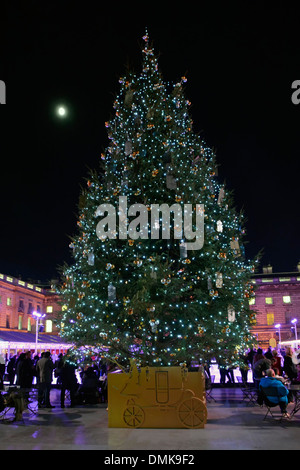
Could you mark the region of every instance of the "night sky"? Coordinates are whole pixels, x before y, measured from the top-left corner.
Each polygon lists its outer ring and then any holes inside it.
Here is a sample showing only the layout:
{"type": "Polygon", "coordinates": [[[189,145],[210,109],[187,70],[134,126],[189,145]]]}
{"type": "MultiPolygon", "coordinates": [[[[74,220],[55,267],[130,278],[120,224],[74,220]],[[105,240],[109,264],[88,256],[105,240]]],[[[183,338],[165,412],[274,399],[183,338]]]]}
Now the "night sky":
{"type": "Polygon", "coordinates": [[[7,104],[0,107],[1,196],[0,272],[25,279],[45,282],[58,277],[57,267],[70,260],[69,237],[76,232],[78,198],[89,168],[97,169],[100,155],[108,143],[104,124],[113,114],[113,101],[119,90],[119,80],[128,65],[139,75],[141,68],[143,36],[147,26],[165,82],[177,83],[184,74],[188,79],[186,86],[186,98],[192,102],[191,112],[195,129],[216,152],[220,178],[234,194],[235,206],[245,212],[247,234],[246,257],[251,258],[261,249],[265,250],[260,266],[271,263],[276,272],[294,271],[300,258],[299,241],[299,200],[300,106],[292,103],[292,83],[300,77],[300,43],[299,10],[289,6],[275,7],[253,6],[253,2],[228,2],[222,9],[213,2],[106,2],[89,2],[78,4],[71,2],[7,1],[7,9],[0,14],[0,79],[5,81],[7,90],[7,104]],[[55,116],[55,107],[62,103],[69,108],[69,116],[63,120],[55,116]]]}

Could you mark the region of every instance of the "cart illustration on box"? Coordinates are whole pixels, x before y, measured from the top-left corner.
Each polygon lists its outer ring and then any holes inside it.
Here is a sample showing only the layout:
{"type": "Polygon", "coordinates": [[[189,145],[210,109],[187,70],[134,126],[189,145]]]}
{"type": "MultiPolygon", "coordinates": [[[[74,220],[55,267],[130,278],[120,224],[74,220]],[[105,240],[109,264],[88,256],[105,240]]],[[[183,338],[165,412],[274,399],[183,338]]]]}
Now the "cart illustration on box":
{"type": "Polygon", "coordinates": [[[199,428],[203,427],[207,419],[207,412],[205,398],[205,394],[195,379],[199,378],[199,372],[188,373],[187,370],[179,367],[161,368],[143,368],[139,372],[135,366],[129,374],[119,374],[127,376],[123,383],[123,387],[119,389],[119,398],[123,401],[122,418],[124,427],[133,428],[148,427],[155,414],[163,427],[169,427],[168,424],[175,423],[170,427],[199,428]],[[196,389],[190,387],[196,384],[196,389]]]}

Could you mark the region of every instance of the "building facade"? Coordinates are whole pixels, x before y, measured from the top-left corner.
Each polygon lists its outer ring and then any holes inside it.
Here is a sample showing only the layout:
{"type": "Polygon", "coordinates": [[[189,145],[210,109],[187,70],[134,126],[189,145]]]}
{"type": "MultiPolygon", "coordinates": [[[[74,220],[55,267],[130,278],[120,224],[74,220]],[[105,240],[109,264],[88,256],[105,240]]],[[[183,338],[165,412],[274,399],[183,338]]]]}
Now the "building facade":
{"type": "Polygon", "coordinates": [[[252,331],[256,336],[259,347],[266,348],[270,346],[275,348],[280,342],[282,346],[289,345],[295,348],[299,344],[298,340],[299,336],[297,327],[300,322],[300,264],[299,262],[297,268],[294,272],[274,273],[270,265],[264,268],[262,273],[253,275],[253,282],[255,286],[255,297],[250,303],[252,308],[256,313],[256,321],[252,331]]]}
{"type": "Polygon", "coordinates": [[[0,274],[0,355],[8,357],[14,354],[18,354],[23,351],[28,350],[38,353],[48,350],[55,354],[66,351],[70,345],[64,344],[58,335],[58,330],[56,326],[55,320],[61,309],[58,296],[52,288],[46,289],[28,282],[12,277],[8,275],[0,274]]]}
{"type": "Polygon", "coordinates": [[[45,289],[24,281],[12,277],[7,275],[0,274],[0,330],[5,329],[31,332],[35,330],[36,319],[33,313],[38,313],[45,316],[40,322],[40,327],[42,327],[46,333],[57,334],[57,329],[54,322],[55,316],[61,309],[58,303],[58,296],[50,289],[45,289]]]}

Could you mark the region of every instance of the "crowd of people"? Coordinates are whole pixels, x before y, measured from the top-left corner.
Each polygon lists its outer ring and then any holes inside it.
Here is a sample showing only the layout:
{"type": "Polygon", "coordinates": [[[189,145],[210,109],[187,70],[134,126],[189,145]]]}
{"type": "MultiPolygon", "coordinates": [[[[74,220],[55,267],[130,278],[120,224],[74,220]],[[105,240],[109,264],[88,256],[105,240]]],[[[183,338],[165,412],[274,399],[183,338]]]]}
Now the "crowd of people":
{"type": "MultiPolygon", "coordinates": [[[[265,351],[261,348],[248,350],[248,352],[240,357],[242,364],[239,369],[242,381],[244,384],[248,383],[250,376],[249,372],[251,371],[253,381],[259,380],[266,375],[266,371],[270,369],[274,370],[276,377],[283,377],[294,382],[300,383],[300,365],[297,358],[299,355],[299,362],[300,364],[300,349],[295,351],[291,347],[287,347],[280,350],[269,348],[265,351]]],[[[221,386],[234,384],[235,380],[234,367],[229,367],[221,358],[216,362],[219,369],[221,386]]],[[[211,375],[210,367],[214,364],[205,363],[204,365],[205,373],[209,379],[211,375]]]]}
{"type": "Polygon", "coordinates": [[[17,384],[24,392],[28,399],[30,390],[34,387],[38,389],[38,408],[53,408],[50,398],[51,389],[54,382],[61,389],[60,398],[60,404],[63,409],[65,406],[65,402],[66,392],[69,391],[70,405],[72,407],[76,404],[88,402],[91,403],[107,402],[107,365],[100,361],[98,365],[88,366],[84,367],[77,364],[74,357],[67,355],[59,354],[55,361],[52,360],[51,353],[47,351],[33,357],[31,351],[27,351],[11,357],[6,362],[2,356],[0,375],[0,389],[3,389],[4,379],[12,386],[17,384]]]}
{"type": "Polygon", "coordinates": [[[287,388],[286,384],[300,384],[300,349],[294,351],[291,347],[286,347],[285,350],[280,351],[268,349],[265,353],[260,349],[254,354],[252,363],[254,380],[258,390],[258,404],[264,403],[270,407],[279,405],[284,417],[290,418],[287,408],[288,403],[294,403],[296,392],[287,388]]]}
{"type": "MultiPolygon", "coordinates": [[[[66,392],[69,391],[70,406],[87,401],[96,403],[107,402],[107,374],[110,366],[100,360],[97,365],[94,361],[93,366],[82,367],[70,356],[61,354],[53,361],[49,351],[33,357],[31,352],[27,351],[11,357],[8,361],[2,357],[0,363],[0,389],[3,389],[3,376],[10,385],[18,385],[27,395],[34,385],[38,390],[38,407],[52,408],[50,397],[51,389],[55,378],[55,383],[61,389],[60,404],[64,409],[66,392]]],[[[250,350],[241,357],[243,364],[240,369],[243,382],[247,384],[249,378],[248,374],[251,369],[253,379],[258,388],[262,378],[273,377],[284,383],[288,380],[295,383],[300,383],[300,364],[297,364],[298,352],[300,361],[300,349],[294,352],[292,348],[288,347],[283,350],[268,348],[265,352],[260,348],[250,350]]],[[[229,368],[219,361],[220,383],[224,385],[227,378],[229,384],[234,384],[234,368],[229,368]]],[[[209,375],[209,365],[206,370],[209,375]]]]}
{"type": "MultiPolygon", "coordinates": [[[[300,367],[297,363],[297,351],[294,351],[291,347],[287,347],[284,349],[280,350],[269,348],[264,352],[260,347],[256,351],[251,349],[245,358],[245,362],[252,370],[254,379],[260,379],[266,375],[266,371],[271,369],[274,370],[276,376],[280,377],[284,376],[284,378],[294,381],[300,381],[300,367]]],[[[300,356],[300,349],[299,354],[300,356]]]]}

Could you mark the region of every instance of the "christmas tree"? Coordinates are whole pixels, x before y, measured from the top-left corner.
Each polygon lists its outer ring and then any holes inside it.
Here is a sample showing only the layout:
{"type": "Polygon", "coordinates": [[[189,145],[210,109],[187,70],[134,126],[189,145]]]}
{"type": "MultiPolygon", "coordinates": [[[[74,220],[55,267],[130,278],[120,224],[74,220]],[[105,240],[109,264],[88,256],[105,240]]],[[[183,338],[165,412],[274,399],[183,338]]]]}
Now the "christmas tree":
{"type": "Polygon", "coordinates": [[[144,38],[142,69],[140,75],[129,73],[120,79],[120,92],[113,104],[114,111],[112,119],[106,124],[110,144],[101,156],[99,170],[91,172],[79,201],[78,233],[72,238],[73,265],[63,267],[63,282],[60,290],[63,308],[59,323],[63,339],[74,344],[77,351],[100,354],[124,367],[133,359],[141,366],[165,366],[207,361],[214,358],[231,365],[237,364],[241,353],[252,344],[251,325],[254,316],[249,307],[249,300],[253,294],[251,278],[255,263],[245,260],[243,215],[235,210],[232,197],[223,184],[218,182],[215,154],[194,131],[189,108],[191,103],[185,98],[185,76],[175,85],[166,84],[162,78],[147,32],[144,38]],[[168,221],[163,210],[170,208],[168,221]],[[194,209],[188,219],[187,210],[194,209]]]}

